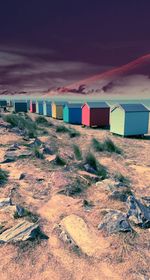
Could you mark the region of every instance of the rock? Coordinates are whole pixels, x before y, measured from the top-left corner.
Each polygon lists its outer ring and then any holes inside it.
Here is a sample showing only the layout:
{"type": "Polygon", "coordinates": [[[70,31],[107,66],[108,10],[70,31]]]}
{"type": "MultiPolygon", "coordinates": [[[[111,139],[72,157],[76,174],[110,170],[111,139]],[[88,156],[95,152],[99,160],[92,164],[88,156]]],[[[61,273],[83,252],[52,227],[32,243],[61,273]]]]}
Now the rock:
{"type": "Polygon", "coordinates": [[[125,203],[128,198],[132,193],[132,192],[129,186],[126,186],[125,184],[118,182],[116,182],[112,179],[106,179],[102,181],[96,183],[96,186],[103,188],[103,190],[108,192],[110,193],[109,196],[110,199],[118,200],[125,203]]]}
{"type": "Polygon", "coordinates": [[[59,225],[59,229],[60,237],[64,241],[68,243],[73,247],[75,246],[76,250],[78,248],[81,252],[89,256],[97,256],[102,254],[101,250],[105,250],[108,245],[104,239],[100,240],[98,240],[96,234],[90,229],[88,227],[84,220],[80,217],[76,215],[72,214],[64,218],[59,225]]]}
{"type": "Polygon", "coordinates": [[[4,160],[0,163],[9,163],[17,161],[16,160],[16,156],[15,152],[7,152],[4,157],[4,160]]]}
{"type": "Polygon", "coordinates": [[[136,199],[134,195],[133,195],[129,197],[127,201],[127,206],[128,204],[129,210],[127,216],[127,217],[131,219],[133,216],[135,222],[135,218],[137,223],[141,228],[150,228],[150,206],[144,205],[140,200],[136,199]]]}
{"type": "Polygon", "coordinates": [[[22,180],[26,177],[26,173],[21,173],[19,179],[20,180],[22,180]]]}
{"type": "Polygon", "coordinates": [[[18,153],[18,158],[29,157],[33,154],[32,153],[31,151],[22,151],[18,153]]]}
{"type": "Polygon", "coordinates": [[[122,190],[117,190],[113,191],[111,195],[108,197],[115,200],[118,200],[122,202],[126,202],[128,198],[129,195],[131,195],[131,191],[129,191],[129,189],[125,187],[125,188],[120,189],[122,190]]]}
{"type": "Polygon", "coordinates": [[[79,170],[78,173],[80,175],[84,177],[85,178],[89,179],[91,182],[91,180],[95,182],[99,181],[100,179],[97,175],[90,173],[86,171],[79,170]]]}
{"type": "Polygon", "coordinates": [[[24,134],[24,132],[20,129],[18,127],[14,127],[10,129],[10,133],[11,132],[15,133],[21,136],[25,135],[24,134]]]}
{"type": "Polygon", "coordinates": [[[115,183],[115,181],[111,179],[105,179],[105,180],[97,182],[96,185],[98,187],[100,187],[104,189],[104,190],[108,190],[112,189],[115,183]]]}
{"type": "Polygon", "coordinates": [[[11,198],[4,198],[0,199],[0,207],[2,207],[12,205],[11,198]]]}
{"type": "Polygon", "coordinates": [[[98,226],[98,228],[99,230],[104,229],[109,235],[114,233],[125,232],[132,232],[132,228],[125,214],[120,211],[114,210],[110,210],[104,217],[103,221],[98,226]]]}
{"type": "Polygon", "coordinates": [[[85,170],[90,173],[95,174],[97,173],[95,169],[90,166],[89,164],[85,164],[84,167],[85,170]]]}
{"type": "Polygon", "coordinates": [[[24,217],[25,213],[25,209],[21,206],[20,205],[16,205],[16,213],[17,217],[24,217]]]}
{"type": "Polygon", "coordinates": [[[40,237],[44,236],[41,232],[38,224],[31,223],[27,221],[21,221],[14,226],[9,229],[4,231],[0,236],[0,242],[1,244],[6,243],[22,241],[33,240],[39,236],[40,237]]]}
{"type": "Polygon", "coordinates": [[[29,147],[33,148],[36,147],[40,147],[42,144],[41,140],[37,138],[33,141],[32,140],[29,144],[28,143],[29,147]]]}
{"type": "Polygon", "coordinates": [[[44,154],[53,155],[54,154],[53,150],[48,147],[49,146],[44,146],[43,151],[44,154]]]}
{"type": "Polygon", "coordinates": [[[6,150],[9,151],[16,151],[17,149],[21,149],[20,148],[18,143],[16,143],[12,145],[6,150]]]}
{"type": "Polygon", "coordinates": [[[52,162],[56,160],[56,155],[49,155],[45,157],[45,161],[46,160],[50,162],[52,162]]]}

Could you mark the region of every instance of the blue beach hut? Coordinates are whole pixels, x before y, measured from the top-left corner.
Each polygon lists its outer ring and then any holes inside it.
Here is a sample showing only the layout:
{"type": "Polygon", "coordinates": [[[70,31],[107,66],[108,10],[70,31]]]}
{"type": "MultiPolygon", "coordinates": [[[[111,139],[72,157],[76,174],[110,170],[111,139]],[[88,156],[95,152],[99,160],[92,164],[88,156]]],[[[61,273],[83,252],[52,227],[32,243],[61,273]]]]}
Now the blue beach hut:
{"type": "Polygon", "coordinates": [[[52,106],[50,105],[52,105],[51,101],[48,101],[46,100],[43,105],[43,111],[45,116],[47,116],[51,117],[52,115],[52,106]]]}
{"type": "Polygon", "coordinates": [[[41,100],[37,100],[36,103],[36,113],[40,115],[43,115],[44,111],[43,113],[43,103],[45,103],[41,100]]]}
{"type": "Polygon", "coordinates": [[[83,104],[81,103],[68,103],[64,106],[63,111],[63,118],[64,122],[72,124],[81,124],[82,122],[82,108],[83,104]]]}
{"type": "Polygon", "coordinates": [[[149,117],[149,110],[142,104],[120,104],[115,106],[111,109],[110,120],[110,131],[113,133],[118,134],[124,136],[136,136],[143,135],[148,133],[149,117]]]}

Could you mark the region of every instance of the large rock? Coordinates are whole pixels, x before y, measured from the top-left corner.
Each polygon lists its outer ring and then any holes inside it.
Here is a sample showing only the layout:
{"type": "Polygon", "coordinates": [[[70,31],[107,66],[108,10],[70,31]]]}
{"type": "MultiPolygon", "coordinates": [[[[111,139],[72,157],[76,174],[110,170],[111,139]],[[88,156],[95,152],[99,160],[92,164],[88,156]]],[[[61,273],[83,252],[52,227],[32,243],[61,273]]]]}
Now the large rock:
{"type": "Polygon", "coordinates": [[[117,233],[122,232],[131,232],[132,230],[132,228],[127,218],[126,214],[125,214],[120,211],[114,210],[110,210],[104,217],[102,223],[99,224],[98,228],[99,230],[103,229],[109,234],[117,233]]]}
{"type": "Polygon", "coordinates": [[[8,151],[15,151],[19,149],[20,149],[19,144],[17,143],[15,143],[11,145],[7,150],[8,151]]]}
{"type": "Polygon", "coordinates": [[[12,152],[7,152],[4,157],[4,160],[0,163],[6,163],[15,162],[17,158],[16,155],[15,151],[10,151],[12,152]]]}
{"type": "Polygon", "coordinates": [[[0,201],[0,208],[6,206],[12,205],[11,198],[1,198],[0,201]]]}
{"type": "Polygon", "coordinates": [[[85,254],[89,256],[100,256],[103,250],[105,250],[108,245],[104,239],[98,239],[95,233],[90,229],[88,227],[84,220],[80,217],[76,215],[72,214],[64,218],[59,225],[60,232],[60,237],[65,241],[71,245],[72,244],[78,248],[85,254]]]}
{"type": "Polygon", "coordinates": [[[140,227],[145,228],[150,228],[150,206],[145,205],[133,195],[129,197],[127,201],[127,206],[128,204],[129,210],[127,216],[128,218],[133,219],[134,217],[134,220],[140,227]]]}
{"type": "Polygon", "coordinates": [[[21,221],[14,226],[9,229],[4,231],[0,236],[0,243],[8,243],[12,242],[25,241],[34,239],[40,235],[40,229],[38,224],[31,223],[27,221],[21,221]]]}

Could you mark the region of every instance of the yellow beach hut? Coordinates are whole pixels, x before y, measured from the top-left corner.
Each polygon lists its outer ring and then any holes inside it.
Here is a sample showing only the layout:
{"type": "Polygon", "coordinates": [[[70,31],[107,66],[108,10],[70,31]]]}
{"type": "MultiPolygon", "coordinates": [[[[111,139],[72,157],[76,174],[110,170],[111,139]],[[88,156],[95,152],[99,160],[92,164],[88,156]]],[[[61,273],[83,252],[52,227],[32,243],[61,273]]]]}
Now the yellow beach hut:
{"type": "Polygon", "coordinates": [[[60,101],[56,101],[52,103],[52,118],[59,119],[63,119],[63,109],[66,104],[66,102],[60,101]]]}

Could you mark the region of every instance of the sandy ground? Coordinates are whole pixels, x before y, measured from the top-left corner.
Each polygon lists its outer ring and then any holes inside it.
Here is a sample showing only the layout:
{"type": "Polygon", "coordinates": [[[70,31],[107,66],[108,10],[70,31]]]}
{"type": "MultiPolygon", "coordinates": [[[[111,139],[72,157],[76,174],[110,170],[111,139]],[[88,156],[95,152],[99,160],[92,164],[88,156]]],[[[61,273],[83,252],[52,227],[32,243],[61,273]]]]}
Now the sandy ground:
{"type": "MultiPolygon", "coordinates": [[[[53,168],[52,164],[39,159],[24,158],[11,163],[0,166],[10,172],[9,180],[6,186],[0,189],[1,197],[7,197],[11,194],[13,202],[23,205],[40,216],[40,225],[49,238],[37,244],[33,242],[22,248],[16,245],[0,245],[0,280],[31,280],[35,279],[42,280],[127,280],[146,280],[150,279],[150,271],[149,267],[150,259],[150,231],[137,228],[137,235],[134,239],[129,235],[116,235],[108,236],[96,229],[101,220],[101,209],[109,209],[126,210],[126,203],[109,199],[107,191],[93,183],[87,189],[85,193],[77,197],[71,197],[59,194],[58,191],[60,190],[73,179],[75,175],[72,170],[63,168],[53,168]],[[82,218],[92,232],[93,244],[93,248],[96,244],[100,249],[98,255],[93,253],[91,257],[83,253],[78,254],[69,248],[59,237],[54,228],[62,219],[71,214],[75,214],[82,218]],[[83,199],[91,200],[94,205],[89,212],[83,206],[83,199]],[[27,173],[26,180],[18,180],[21,173],[27,173]]],[[[73,156],[72,144],[78,144],[83,153],[92,150],[91,143],[93,136],[102,142],[106,137],[110,137],[114,142],[118,146],[123,150],[123,155],[112,154],[103,152],[95,154],[100,163],[107,167],[110,176],[114,176],[115,173],[119,172],[130,179],[132,183],[132,189],[137,197],[150,196],[150,160],[149,156],[150,146],[150,137],[143,139],[128,139],[112,135],[109,131],[105,130],[84,128],[80,126],[72,126],[81,133],[81,137],[71,138],[66,134],[59,134],[55,132],[55,126],[63,122],[50,119],[54,126],[48,129],[49,135],[40,139],[50,145],[57,144],[61,155],[67,159],[70,166],[73,156]]],[[[0,127],[0,160],[1,162],[7,149],[11,144],[22,141],[22,137],[12,132],[8,132],[4,127],[0,127]]],[[[2,220],[3,214],[0,211],[0,217],[2,220]]]]}

